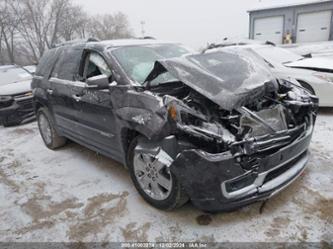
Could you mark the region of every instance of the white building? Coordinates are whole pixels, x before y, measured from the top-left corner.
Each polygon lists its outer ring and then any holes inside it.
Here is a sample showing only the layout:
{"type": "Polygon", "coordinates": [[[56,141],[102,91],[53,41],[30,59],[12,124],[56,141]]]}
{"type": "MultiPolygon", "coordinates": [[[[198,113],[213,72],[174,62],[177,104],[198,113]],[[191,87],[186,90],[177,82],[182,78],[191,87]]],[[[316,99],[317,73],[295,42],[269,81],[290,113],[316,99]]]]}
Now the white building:
{"type": "Polygon", "coordinates": [[[289,33],[292,39],[292,42],[297,43],[312,42],[333,40],[333,19],[332,15],[333,11],[333,0],[322,0],[322,1],[298,3],[299,4],[288,4],[272,7],[261,8],[249,10],[250,20],[249,38],[254,39],[273,42],[277,44],[281,44],[289,33]]]}

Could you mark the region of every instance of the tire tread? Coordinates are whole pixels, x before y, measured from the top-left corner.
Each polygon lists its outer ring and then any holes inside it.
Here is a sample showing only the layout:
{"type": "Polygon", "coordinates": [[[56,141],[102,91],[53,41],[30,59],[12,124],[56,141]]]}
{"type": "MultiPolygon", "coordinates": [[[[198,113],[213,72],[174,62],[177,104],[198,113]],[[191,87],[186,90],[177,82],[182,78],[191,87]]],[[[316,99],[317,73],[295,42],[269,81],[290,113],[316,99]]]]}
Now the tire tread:
{"type": "MultiPolygon", "coordinates": [[[[37,120],[39,120],[39,115],[45,115],[50,125],[52,137],[52,141],[50,144],[46,144],[46,143],[42,135],[41,135],[43,140],[45,144],[49,149],[54,150],[63,146],[66,144],[67,140],[65,137],[59,135],[56,130],[55,128],[55,124],[48,109],[44,107],[41,107],[37,112],[37,120]]],[[[38,125],[39,127],[39,122],[38,125]]]]}

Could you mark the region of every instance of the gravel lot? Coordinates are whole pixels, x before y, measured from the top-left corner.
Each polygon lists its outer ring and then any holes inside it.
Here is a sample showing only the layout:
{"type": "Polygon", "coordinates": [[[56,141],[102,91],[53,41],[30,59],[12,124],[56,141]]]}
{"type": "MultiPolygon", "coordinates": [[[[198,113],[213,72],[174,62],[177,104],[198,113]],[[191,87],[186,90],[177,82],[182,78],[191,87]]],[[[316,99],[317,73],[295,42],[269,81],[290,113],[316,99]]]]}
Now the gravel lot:
{"type": "Polygon", "coordinates": [[[36,122],[13,128],[0,128],[0,241],[32,241],[36,242],[55,241],[209,241],[221,242],[228,241],[242,242],[253,241],[279,242],[284,241],[332,241],[333,233],[333,109],[325,109],[320,112],[311,147],[311,155],[307,170],[301,177],[281,193],[269,200],[260,214],[261,203],[257,203],[234,212],[211,215],[205,214],[188,204],[179,210],[168,212],[159,211],[146,204],[138,194],[132,184],[127,170],[112,160],[97,154],[79,145],[72,143],[57,151],[48,150],[41,141],[36,122]]]}

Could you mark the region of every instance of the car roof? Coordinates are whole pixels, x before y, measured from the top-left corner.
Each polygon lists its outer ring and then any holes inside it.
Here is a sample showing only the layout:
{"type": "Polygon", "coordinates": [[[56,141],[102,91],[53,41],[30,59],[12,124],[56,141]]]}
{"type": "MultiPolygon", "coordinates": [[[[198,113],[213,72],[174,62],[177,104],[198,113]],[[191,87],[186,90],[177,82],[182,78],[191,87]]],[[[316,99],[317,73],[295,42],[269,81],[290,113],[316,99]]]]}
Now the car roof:
{"type": "Polygon", "coordinates": [[[93,42],[90,44],[99,44],[108,47],[131,46],[138,45],[161,44],[165,44],[172,43],[172,42],[165,41],[152,39],[120,39],[118,40],[108,40],[97,42],[93,42]]]}
{"type": "Polygon", "coordinates": [[[84,47],[101,51],[112,48],[130,46],[142,46],[146,45],[163,44],[180,44],[178,43],[172,42],[159,40],[151,39],[119,39],[117,40],[112,40],[96,41],[92,40],[80,41],[72,41],[58,45],[55,47],[57,48],[61,47],[66,48],[70,47],[74,48],[79,47],[85,46],[84,47]]]}

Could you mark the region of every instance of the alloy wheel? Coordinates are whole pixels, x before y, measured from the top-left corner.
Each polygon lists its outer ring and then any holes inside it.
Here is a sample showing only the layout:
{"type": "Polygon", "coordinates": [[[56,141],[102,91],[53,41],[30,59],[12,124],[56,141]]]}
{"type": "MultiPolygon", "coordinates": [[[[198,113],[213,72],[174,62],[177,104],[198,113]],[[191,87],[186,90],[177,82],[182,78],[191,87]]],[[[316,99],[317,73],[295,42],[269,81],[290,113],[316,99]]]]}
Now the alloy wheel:
{"type": "Polygon", "coordinates": [[[150,154],[135,152],[133,161],[134,171],[135,176],[142,190],[151,198],[159,201],[164,200],[168,198],[172,190],[172,186],[173,184],[172,180],[172,176],[168,167],[162,163],[156,158],[150,154]]]}

